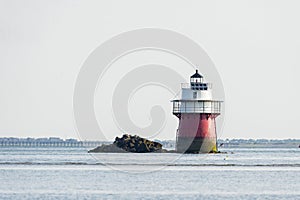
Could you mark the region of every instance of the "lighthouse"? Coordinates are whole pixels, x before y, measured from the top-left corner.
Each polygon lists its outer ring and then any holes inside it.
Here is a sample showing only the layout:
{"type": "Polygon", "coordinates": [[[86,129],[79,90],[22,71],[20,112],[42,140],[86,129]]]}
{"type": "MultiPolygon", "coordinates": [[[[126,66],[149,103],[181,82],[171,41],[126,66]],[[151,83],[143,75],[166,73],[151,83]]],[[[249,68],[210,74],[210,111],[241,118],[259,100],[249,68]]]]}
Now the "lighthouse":
{"type": "Polygon", "coordinates": [[[212,93],[212,83],[205,83],[203,76],[196,71],[197,72],[190,77],[190,83],[181,83],[181,99],[177,99],[173,100],[173,114],[179,118],[179,124],[176,135],[176,151],[182,153],[202,153],[217,152],[217,144],[216,121],[216,117],[220,115],[222,102],[217,100],[213,100],[212,93]]]}

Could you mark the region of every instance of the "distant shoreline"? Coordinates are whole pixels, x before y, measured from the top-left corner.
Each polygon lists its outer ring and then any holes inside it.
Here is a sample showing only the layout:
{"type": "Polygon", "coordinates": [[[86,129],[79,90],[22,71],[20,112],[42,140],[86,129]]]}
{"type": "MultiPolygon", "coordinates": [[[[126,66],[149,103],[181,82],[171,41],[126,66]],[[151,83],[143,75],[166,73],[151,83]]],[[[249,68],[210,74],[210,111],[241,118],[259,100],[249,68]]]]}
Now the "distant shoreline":
{"type": "MultiPolygon", "coordinates": [[[[6,137],[2,137],[0,140],[0,147],[90,147],[95,147],[99,146],[103,144],[110,144],[112,141],[80,141],[76,139],[62,139],[57,137],[41,138],[24,138],[6,137]]],[[[300,139],[285,139],[281,140],[277,139],[228,139],[224,140],[219,138],[218,143],[219,148],[299,148],[300,143],[300,139]]],[[[175,149],[175,140],[153,140],[162,144],[164,148],[171,149],[175,149]]]]}
{"type": "Polygon", "coordinates": [[[252,148],[299,148],[300,143],[290,143],[274,144],[242,144],[244,143],[238,144],[230,144],[231,143],[218,147],[221,148],[252,148]]]}

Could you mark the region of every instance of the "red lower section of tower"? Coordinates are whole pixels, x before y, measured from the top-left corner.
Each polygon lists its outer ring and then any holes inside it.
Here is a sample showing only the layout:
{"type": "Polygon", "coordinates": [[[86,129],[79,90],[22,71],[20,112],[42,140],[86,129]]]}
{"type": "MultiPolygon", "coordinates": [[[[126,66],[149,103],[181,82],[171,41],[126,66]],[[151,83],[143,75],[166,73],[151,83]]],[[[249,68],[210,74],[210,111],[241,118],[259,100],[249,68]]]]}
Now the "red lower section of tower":
{"type": "Polygon", "coordinates": [[[179,126],[177,134],[177,139],[176,148],[178,152],[193,153],[217,151],[217,146],[216,142],[217,138],[216,133],[215,119],[218,115],[217,114],[197,113],[182,113],[179,117],[179,126]]]}

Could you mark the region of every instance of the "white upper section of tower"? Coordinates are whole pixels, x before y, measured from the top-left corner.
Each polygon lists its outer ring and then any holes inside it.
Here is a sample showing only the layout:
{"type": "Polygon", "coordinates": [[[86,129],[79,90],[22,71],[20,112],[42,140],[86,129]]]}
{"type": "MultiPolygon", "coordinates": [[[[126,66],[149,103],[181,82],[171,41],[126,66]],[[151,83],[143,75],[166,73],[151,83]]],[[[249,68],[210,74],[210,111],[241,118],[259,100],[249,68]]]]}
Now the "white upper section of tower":
{"type": "Polygon", "coordinates": [[[196,70],[196,73],[190,77],[190,83],[183,83],[181,86],[181,99],[177,99],[172,101],[173,103],[173,115],[174,113],[177,117],[178,116],[183,113],[207,113],[219,115],[221,111],[221,101],[213,100],[212,97],[212,84],[210,83],[205,83],[203,79],[203,76],[198,73],[198,70],[196,70]]]}
{"type": "Polygon", "coordinates": [[[181,99],[184,100],[212,100],[212,94],[211,89],[203,90],[193,90],[189,88],[182,88],[181,93],[181,99]]]}
{"type": "Polygon", "coordinates": [[[198,70],[196,70],[196,73],[190,77],[190,83],[188,84],[182,84],[181,99],[184,100],[212,100],[212,84],[210,83],[205,83],[203,80],[203,76],[198,73],[198,70]]]}
{"type": "Polygon", "coordinates": [[[173,113],[213,113],[215,114],[220,113],[220,101],[214,101],[212,98],[212,94],[211,89],[208,85],[208,88],[204,90],[199,90],[191,89],[191,87],[184,88],[184,85],[182,88],[181,95],[181,99],[175,100],[173,100],[173,113]]]}

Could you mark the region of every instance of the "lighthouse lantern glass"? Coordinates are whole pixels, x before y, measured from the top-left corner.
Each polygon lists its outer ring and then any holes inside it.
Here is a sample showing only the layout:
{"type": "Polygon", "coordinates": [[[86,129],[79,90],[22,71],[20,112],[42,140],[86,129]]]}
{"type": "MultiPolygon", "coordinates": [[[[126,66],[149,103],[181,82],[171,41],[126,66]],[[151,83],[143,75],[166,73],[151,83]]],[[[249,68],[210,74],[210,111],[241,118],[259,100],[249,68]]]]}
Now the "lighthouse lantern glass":
{"type": "Polygon", "coordinates": [[[202,83],[203,82],[203,78],[191,78],[190,81],[192,83],[202,83]]]}

